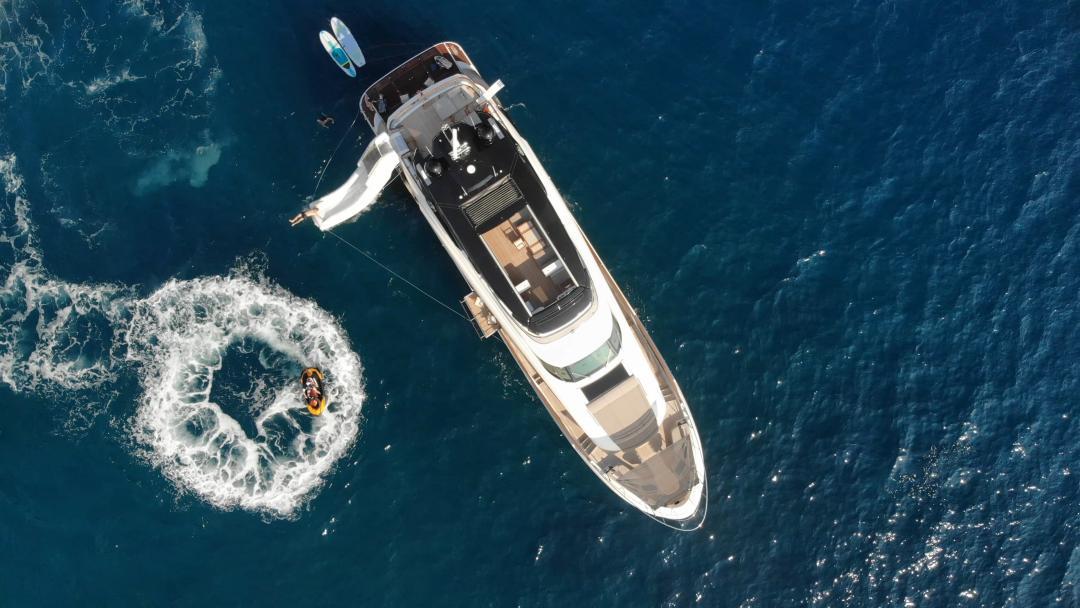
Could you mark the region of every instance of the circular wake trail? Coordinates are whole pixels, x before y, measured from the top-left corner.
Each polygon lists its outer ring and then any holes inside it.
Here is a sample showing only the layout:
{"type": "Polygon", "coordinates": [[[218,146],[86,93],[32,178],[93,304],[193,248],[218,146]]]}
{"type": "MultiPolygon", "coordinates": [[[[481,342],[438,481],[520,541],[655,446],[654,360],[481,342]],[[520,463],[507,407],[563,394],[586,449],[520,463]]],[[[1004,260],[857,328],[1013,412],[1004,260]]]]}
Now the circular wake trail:
{"type": "Polygon", "coordinates": [[[6,203],[0,209],[0,301],[0,382],[19,392],[47,395],[57,402],[70,403],[77,419],[94,419],[117,394],[114,383],[125,368],[139,373],[144,391],[129,426],[140,447],[140,454],[182,490],[221,508],[242,508],[289,518],[319,488],[334,465],[357,439],[364,395],[361,364],[339,322],[312,301],[301,299],[243,266],[228,276],[169,282],[142,300],[131,287],[70,283],[52,276],[44,267],[14,155],[0,156],[0,178],[6,203]],[[210,398],[214,380],[229,347],[258,343],[260,367],[248,379],[253,388],[242,396],[254,425],[252,434],[210,398]],[[310,417],[300,398],[299,371],[306,366],[320,367],[327,376],[328,408],[320,417],[310,417]]]}
{"type": "Polygon", "coordinates": [[[128,335],[128,357],[140,364],[145,392],[133,425],[136,437],[149,448],[145,456],[171,480],[217,506],[269,511],[284,516],[292,514],[357,438],[363,395],[361,364],[336,320],[311,302],[299,298],[278,287],[243,277],[215,277],[186,281],[171,281],[134,307],[128,335]],[[220,369],[226,349],[247,340],[263,344],[260,359],[265,367],[292,367],[297,374],[302,366],[319,366],[328,377],[329,406],[321,417],[310,417],[300,400],[296,374],[277,374],[285,378],[277,385],[261,382],[253,392],[251,408],[256,434],[250,435],[210,397],[215,373],[220,369]]]}
{"type": "MultiPolygon", "coordinates": [[[[243,508],[288,518],[315,492],[358,435],[363,391],[360,362],[337,321],[311,301],[300,299],[244,267],[229,276],[169,282],[147,297],[128,285],[69,283],[47,271],[31,217],[27,189],[19,172],[6,120],[0,120],[0,383],[20,393],[39,395],[67,416],[68,429],[85,430],[126,392],[121,377],[131,371],[141,379],[143,392],[128,423],[141,455],[184,491],[223,508],[243,508]],[[330,404],[321,418],[309,417],[301,402],[298,378],[301,367],[318,366],[327,374],[330,404]],[[251,389],[230,399],[232,416],[211,398],[216,373],[221,387],[237,376],[251,389]],[[226,351],[258,347],[258,365],[222,369],[226,351]]],[[[97,208],[78,193],[66,191],[63,176],[100,145],[126,151],[113,164],[93,165],[89,170],[133,176],[130,191],[139,197],[176,184],[202,188],[228,140],[212,134],[215,93],[221,72],[209,50],[200,12],[187,4],[137,0],[84,8],[80,0],[56,4],[0,0],[0,102],[18,117],[32,104],[52,104],[72,110],[52,114],[55,129],[69,126],[71,139],[33,155],[45,196],[79,201],[51,209],[68,236],[81,238],[93,249],[110,240],[112,206],[97,208]]]]}

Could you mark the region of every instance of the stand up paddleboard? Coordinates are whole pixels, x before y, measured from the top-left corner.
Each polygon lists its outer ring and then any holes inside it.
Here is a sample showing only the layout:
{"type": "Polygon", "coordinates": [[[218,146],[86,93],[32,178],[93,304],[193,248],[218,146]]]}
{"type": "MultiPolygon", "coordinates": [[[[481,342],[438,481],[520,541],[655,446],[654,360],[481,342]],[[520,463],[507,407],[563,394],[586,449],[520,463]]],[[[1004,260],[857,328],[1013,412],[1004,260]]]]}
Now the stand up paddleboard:
{"type": "Polygon", "coordinates": [[[324,30],[320,32],[319,37],[323,47],[334,61],[349,77],[356,77],[356,70],[347,53],[343,50],[341,46],[332,34],[324,30]]]}
{"type": "Polygon", "coordinates": [[[356,68],[362,67],[367,62],[357,42],[346,25],[335,16],[330,21],[333,32],[341,46],[356,68]]]}

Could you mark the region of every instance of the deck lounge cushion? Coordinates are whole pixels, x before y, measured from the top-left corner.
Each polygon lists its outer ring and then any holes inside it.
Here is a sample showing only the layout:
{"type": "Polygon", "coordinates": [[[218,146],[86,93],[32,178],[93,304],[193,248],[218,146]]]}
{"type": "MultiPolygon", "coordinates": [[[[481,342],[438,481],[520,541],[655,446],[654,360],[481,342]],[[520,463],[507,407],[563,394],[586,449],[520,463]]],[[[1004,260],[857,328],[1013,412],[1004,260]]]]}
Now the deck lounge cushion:
{"type": "Polygon", "coordinates": [[[696,473],[689,438],[683,437],[619,478],[619,482],[654,509],[669,505],[676,500],[684,498],[698,481],[696,473]]]}
{"type": "Polygon", "coordinates": [[[657,422],[640,382],[634,376],[628,378],[589,404],[589,410],[619,448],[624,450],[633,448],[647,441],[658,432],[657,422]]]}

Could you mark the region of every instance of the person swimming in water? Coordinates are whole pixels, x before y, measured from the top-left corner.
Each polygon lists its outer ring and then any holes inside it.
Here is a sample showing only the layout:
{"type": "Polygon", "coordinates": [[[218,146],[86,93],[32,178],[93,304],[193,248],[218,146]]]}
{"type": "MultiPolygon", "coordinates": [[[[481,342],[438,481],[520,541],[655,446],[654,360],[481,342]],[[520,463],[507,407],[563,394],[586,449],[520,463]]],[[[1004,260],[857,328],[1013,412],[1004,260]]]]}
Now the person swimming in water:
{"type": "Polygon", "coordinates": [[[317,123],[324,128],[328,128],[333,125],[335,121],[333,117],[325,113],[321,113],[317,119],[317,123]]]}

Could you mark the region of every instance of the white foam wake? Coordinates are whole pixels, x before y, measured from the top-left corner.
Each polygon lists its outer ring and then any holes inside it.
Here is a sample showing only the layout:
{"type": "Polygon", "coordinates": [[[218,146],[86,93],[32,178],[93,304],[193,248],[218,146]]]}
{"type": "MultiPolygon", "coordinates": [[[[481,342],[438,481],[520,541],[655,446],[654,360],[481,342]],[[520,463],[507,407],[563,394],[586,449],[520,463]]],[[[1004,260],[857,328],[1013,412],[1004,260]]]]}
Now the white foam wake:
{"type": "MultiPolygon", "coordinates": [[[[44,396],[68,417],[66,426],[83,428],[103,414],[126,387],[119,381],[128,371],[139,375],[144,391],[128,424],[140,452],[182,490],[224,508],[240,507],[288,517],[319,488],[331,468],[357,438],[363,394],[360,362],[336,320],[312,302],[301,300],[243,267],[231,276],[169,282],[147,298],[140,298],[137,289],[119,285],[69,283],[48,272],[35,233],[26,192],[2,124],[0,129],[0,383],[20,393],[44,396]],[[302,412],[296,380],[301,366],[316,365],[328,372],[331,402],[326,413],[316,420],[302,412]],[[246,411],[231,417],[210,398],[215,376],[235,372],[254,388],[233,399],[246,411]],[[261,366],[219,370],[228,348],[261,343],[261,366]]],[[[36,157],[46,197],[78,199],[82,192],[65,192],[58,177],[84,162],[85,151],[105,140],[128,153],[113,172],[134,177],[133,191],[140,195],[179,181],[200,188],[221,156],[228,138],[211,137],[208,122],[221,73],[208,47],[201,14],[186,3],[135,0],[84,8],[80,0],[52,4],[20,0],[0,0],[0,106],[27,109],[40,99],[58,99],[80,111],[52,118],[72,123],[70,139],[36,157]],[[170,132],[183,134],[179,144],[161,136],[170,132]],[[203,133],[195,142],[182,139],[192,133],[203,133]]],[[[94,218],[92,204],[71,217],[61,206],[50,209],[66,228],[105,230],[108,218],[94,218]]]]}
{"type": "Polygon", "coordinates": [[[133,426],[137,437],[150,448],[146,455],[166,476],[220,507],[238,506],[290,515],[356,439],[363,394],[360,362],[335,319],[312,303],[272,285],[242,277],[214,278],[170,282],[135,307],[129,334],[129,357],[141,363],[145,393],[133,426]],[[251,436],[210,397],[215,373],[220,369],[226,348],[249,340],[264,344],[263,367],[280,366],[282,358],[296,369],[309,365],[321,368],[328,377],[329,404],[322,417],[310,418],[299,399],[295,373],[277,385],[258,384],[250,396],[256,434],[251,436]]]}
{"type": "Polygon", "coordinates": [[[115,377],[115,359],[112,350],[114,328],[124,320],[130,290],[114,285],[88,285],[58,281],[42,269],[42,258],[29,217],[29,205],[23,194],[23,183],[15,168],[15,156],[0,156],[0,175],[7,204],[0,208],[0,243],[5,247],[0,261],[9,268],[0,285],[0,381],[13,389],[55,395],[56,389],[73,390],[99,389],[115,377]]]}
{"type": "Polygon", "coordinates": [[[65,397],[55,402],[76,402],[82,419],[99,415],[115,392],[113,381],[127,368],[140,374],[144,391],[129,427],[141,448],[142,455],[178,486],[221,508],[241,507],[283,517],[291,516],[318,489],[331,469],[357,438],[364,394],[360,362],[338,321],[311,301],[300,299],[242,266],[231,276],[169,282],[145,299],[137,298],[133,289],[115,285],[89,285],[64,282],[45,271],[14,155],[0,156],[0,172],[5,204],[0,206],[0,267],[7,271],[0,284],[0,381],[16,391],[65,397]],[[249,379],[255,388],[244,396],[256,430],[251,436],[210,397],[215,374],[221,367],[224,353],[232,344],[260,343],[262,372],[249,379]],[[297,379],[301,366],[319,366],[328,376],[329,406],[320,418],[309,417],[300,400],[297,379]]]}

